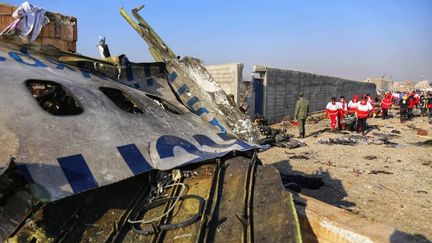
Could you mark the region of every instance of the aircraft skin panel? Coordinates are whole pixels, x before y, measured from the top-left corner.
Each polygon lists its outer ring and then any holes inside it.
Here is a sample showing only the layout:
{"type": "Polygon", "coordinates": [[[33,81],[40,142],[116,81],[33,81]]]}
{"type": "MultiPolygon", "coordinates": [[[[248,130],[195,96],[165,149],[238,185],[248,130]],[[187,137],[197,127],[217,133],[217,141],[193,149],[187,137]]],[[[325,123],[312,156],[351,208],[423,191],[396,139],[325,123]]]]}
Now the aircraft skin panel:
{"type": "MultiPolygon", "coordinates": [[[[2,107],[0,114],[0,167],[6,166],[12,157],[32,186],[33,193],[43,200],[52,201],[91,189],[117,182],[141,173],[156,169],[166,170],[190,163],[196,163],[220,157],[235,150],[246,151],[259,148],[259,146],[234,139],[229,139],[224,135],[218,135],[216,129],[201,120],[200,117],[182,108],[183,114],[174,114],[164,109],[140,91],[114,81],[75,67],[62,64],[56,61],[48,61],[51,57],[44,57],[10,44],[0,46],[0,103],[2,107]],[[27,80],[52,81],[64,87],[82,105],[83,113],[76,115],[59,116],[48,113],[40,107],[25,84],[27,80]],[[120,90],[130,96],[142,110],[143,114],[133,114],[120,109],[103,93],[99,90],[102,86],[120,90]]],[[[176,106],[182,105],[177,102],[176,106]]]]}

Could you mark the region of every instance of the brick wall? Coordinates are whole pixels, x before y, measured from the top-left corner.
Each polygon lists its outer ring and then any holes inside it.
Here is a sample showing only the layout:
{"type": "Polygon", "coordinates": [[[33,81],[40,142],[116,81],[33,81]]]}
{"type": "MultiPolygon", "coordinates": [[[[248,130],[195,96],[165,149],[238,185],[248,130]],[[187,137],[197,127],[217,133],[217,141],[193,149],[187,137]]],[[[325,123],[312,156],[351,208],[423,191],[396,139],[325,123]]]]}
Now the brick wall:
{"type": "MultiPolygon", "coordinates": [[[[77,20],[75,17],[65,16],[55,13],[47,12],[46,15],[50,20],[50,23],[43,27],[38,37],[34,42],[44,45],[52,45],[64,51],[76,52],[77,32],[77,20]]],[[[5,4],[0,3],[0,31],[6,28],[9,24],[13,22],[12,13],[15,11],[16,7],[5,4]]]]}

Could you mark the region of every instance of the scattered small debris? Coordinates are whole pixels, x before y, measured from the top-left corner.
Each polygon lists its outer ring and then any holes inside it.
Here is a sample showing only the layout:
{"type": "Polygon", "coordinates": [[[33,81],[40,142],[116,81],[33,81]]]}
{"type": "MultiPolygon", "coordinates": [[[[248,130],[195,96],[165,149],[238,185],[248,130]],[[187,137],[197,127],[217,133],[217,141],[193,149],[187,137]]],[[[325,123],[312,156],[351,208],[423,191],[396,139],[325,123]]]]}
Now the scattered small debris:
{"type": "Polygon", "coordinates": [[[420,136],[428,136],[428,132],[426,130],[418,128],[417,131],[417,135],[420,136]]]}
{"type": "Polygon", "coordinates": [[[391,133],[396,134],[401,134],[401,132],[395,129],[391,131],[391,133]]]}
{"type": "Polygon", "coordinates": [[[407,125],[408,128],[415,130],[417,130],[417,127],[411,124],[407,125]]]}
{"type": "Polygon", "coordinates": [[[333,161],[328,161],[327,160],[326,165],[330,166],[334,166],[332,162],[333,161]]]}
{"type": "Polygon", "coordinates": [[[394,173],[383,170],[373,170],[368,173],[369,174],[385,174],[389,175],[390,174],[394,174],[394,173]]]}
{"type": "Polygon", "coordinates": [[[348,145],[353,145],[357,143],[358,142],[354,139],[350,137],[343,137],[339,138],[327,138],[321,139],[316,143],[323,144],[331,144],[348,145]]]}
{"type": "Polygon", "coordinates": [[[401,136],[394,134],[381,133],[375,132],[373,133],[372,134],[372,135],[382,138],[387,139],[396,138],[401,136]]]}
{"type": "Polygon", "coordinates": [[[364,144],[385,145],[389,145],[394,146],[399,144],[390,141],[388,140],[392,137],[385,134],[386,135],[380,136],[377,138],[370,136],[353,135],[347,136],[343,136],[336,138],[327,138],[321,139],[315,143],[320,144],[326,144],[333,145],[331,144],[346,145],[350,145],[352,146],[358,144],[364,144]]]}
{"type": "Polygon", "coordinates": [[[394,193],[398,196],[399,199],[401,199],[401,196],[395,191],[386,187],[381,183],[378,183],[381,187],[394,193]]]}
{"type": "Polygon", "coordinates": [[[357,169],[353,168],[353,173],[357,175],[359,175],[364,174],[359,170],[361,169],[357,169]]]}
{"type": "Polygon", "coordinates": [[[276,142],[274,145],[278,147],[293,149],[295,148],[307,146],[304,142],[291,138],[287,141],[284,141],[276,142]]]}
{"type": "Polygon", "coordinates": [[[426,166],[430,166],[432,169],[432,161],[424,161],[426,162],[422,162],[421,165],[426,166]]]}
{"type": "Polygon", "coordinates": [[[302,155],[295,155],[288,158],[292,159],[307,160],[311,159],[310,158],[306,156],[302,155]]]}

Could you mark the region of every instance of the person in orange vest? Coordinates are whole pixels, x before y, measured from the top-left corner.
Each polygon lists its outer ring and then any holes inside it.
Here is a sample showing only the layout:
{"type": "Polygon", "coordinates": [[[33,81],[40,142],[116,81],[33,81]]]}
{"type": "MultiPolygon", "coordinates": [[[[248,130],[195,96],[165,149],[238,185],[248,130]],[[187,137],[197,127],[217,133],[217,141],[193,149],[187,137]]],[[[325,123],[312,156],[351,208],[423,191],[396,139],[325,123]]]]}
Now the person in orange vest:
{"type": "Polygon", "coordinates": [[[337,103],[336,102],[336,98],[334,97],[332,97],[330,102],[328,103],[326,107],[326,111],[325,116],[328,118],[330,118],[331,124],[331,128],[332,132],[334,132],[336,131],[336,127],[338,123],[339,107],[337,103]]]}
{"type": "Polygon", "coordinates": [[[357,106],[357,110],[356,112],[358,121],[357,132],[358,133],[360,133],[361,132],[363,136],[365,133],[366,127],[366,123],[367,119],[370,115],[373,110],[373,108],[370,102],[368,102],[368,97],[366,96],[364,96],[362,101],[359,102],[357,106]]]}
{"type": "Polygon", "coordinates": [[[339,102],[337,102],[337,103],[339,107],[339,121],[338,126],[340,130],[345,130],[345,118],[348,114],[348,106],[346,100],[344,96],[341,96],[339,102]]]}
{"type": "Polygon", "coordinates": [[[387,119],[388,117],[388,112],[392,105],[393,104],[391,94],[387,93],[386,93],[383,98],[381,103],[382,115],[381,114],[382,119],[387,119]]]}

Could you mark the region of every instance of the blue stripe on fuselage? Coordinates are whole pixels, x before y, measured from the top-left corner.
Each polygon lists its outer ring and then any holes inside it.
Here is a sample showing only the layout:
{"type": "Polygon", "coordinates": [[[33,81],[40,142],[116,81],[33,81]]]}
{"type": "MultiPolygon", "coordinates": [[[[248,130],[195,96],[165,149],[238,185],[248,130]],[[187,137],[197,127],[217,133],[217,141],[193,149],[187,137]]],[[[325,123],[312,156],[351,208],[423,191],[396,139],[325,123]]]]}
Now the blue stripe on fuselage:
{"type": "Polygon", "coordinates": [[[82,192],[83,191],[97,187],[98,185],[84,158],[80,153],[76,155],[68,156],[67,157],[57,158],[59,164],[71,186],[74,193],[82,192]]]}
{"type": "Polygon", "coordinates": [[[118,150],[121,155],[126,163],[134,174],[135,175],[148,171],[152,170],[152,168],[148,162],[144,157],[135,144],[128,144],[130,145],[126,145],[117,147],[118,150]]]}

